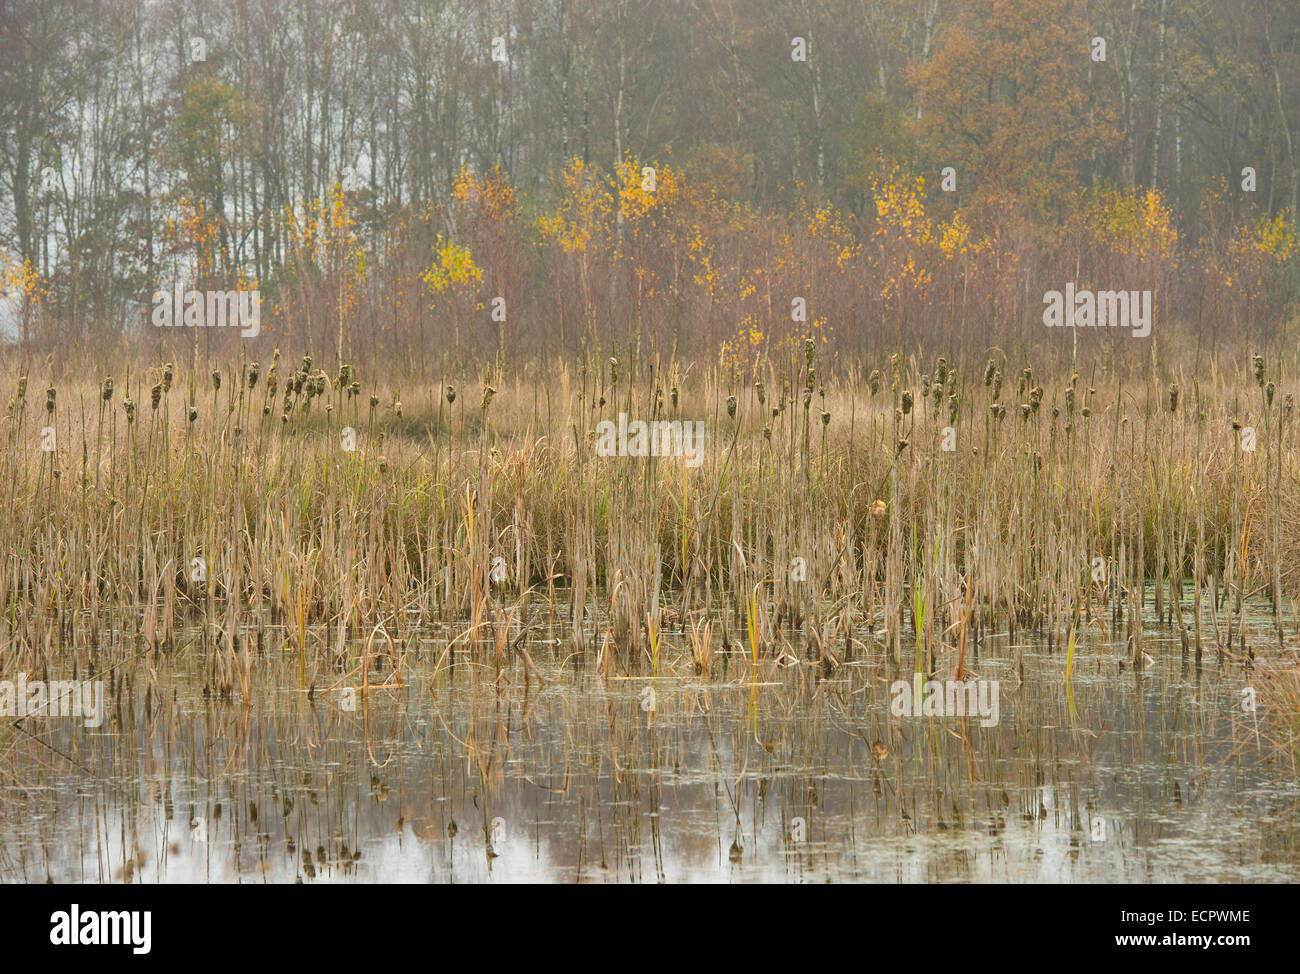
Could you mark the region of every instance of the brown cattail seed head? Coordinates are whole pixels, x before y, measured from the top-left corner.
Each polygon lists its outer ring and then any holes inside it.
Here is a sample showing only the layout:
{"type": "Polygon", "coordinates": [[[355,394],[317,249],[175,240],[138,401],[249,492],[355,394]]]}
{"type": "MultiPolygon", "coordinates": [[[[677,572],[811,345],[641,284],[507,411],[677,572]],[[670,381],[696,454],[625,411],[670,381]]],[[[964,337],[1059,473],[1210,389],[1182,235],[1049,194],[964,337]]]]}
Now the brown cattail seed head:
{"type": "Polygon", "coordinates": [[[219,391],[221,384],[221,375],[219,370],[213,370],[212,376],[214,391],[219,391]]]}
{"type": "Polygon", "coordinates": [[[1261,354],[1255,354],[1253,357],[1253,368],[1255,377],[1258,385],[1263,386],[1265,369],[1264,360],[1261,354]]]}
{"type": "Polygon", "coordinates": [[[733,395],[728,397],[726,404],[727,416],[734,419],[737,409],[737,402],[736,397],[733,395]]]}
{"type": "Polygon", "coordinates": [[[47,388],[46,399],[46,405],[47,413],[51,413],[55,410],[56,395],[56,391],[53,387],[47,388]]]}

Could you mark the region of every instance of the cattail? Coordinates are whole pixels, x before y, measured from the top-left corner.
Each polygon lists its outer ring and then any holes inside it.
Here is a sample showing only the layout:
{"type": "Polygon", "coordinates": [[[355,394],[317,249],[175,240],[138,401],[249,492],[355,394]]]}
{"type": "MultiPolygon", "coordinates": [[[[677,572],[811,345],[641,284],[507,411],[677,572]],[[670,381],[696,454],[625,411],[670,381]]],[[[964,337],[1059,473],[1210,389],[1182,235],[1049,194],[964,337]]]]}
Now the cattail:
{"type": "Polygon", "coordinates": [[[806,411],[809,407],[812,396],[812,389],[805,389],[802,396],[802,402],[806,411]]]}
{"type": "Polygon", "coordinates": [[[1263,356],[1256,353],[1253,357],[1253,362],[1254,374],[1258,385],[1263,386],[1264,382],[1265,366],[1263,356]]]}
{"type": "Polygon", "coordinates": [[[27,376],[21,375],[18,380],[17,393],[17,398],[20,402],[25,400],[25,396],[27,389],[27,376]]]}
{"type": "Polygon", "coordinates": [[[1275,383],[1270,380],[1265,387],[1265,393],[1266,405],[1271,408],[1275,394],[1276,388],[1275,383]]]}
{"type": "Polygon", "coordinates": [[[1286,394],[1284,401],[1284,412],[1287,417],[1290,417],[1294,407],[1294,398],[1292,394],[1286,394]]]}
{"type": "Polygon", "coordinates": [[[987,388],[992,384],[996,369],[996,364],[994,359],[990,358],[987,363],[983,378],[983,383],[987,388]]]}
{"type": "MultiPolygon", "coordinates": [[[[370,395],[369,404],[372,409],[377,407],[379,403],[379,397],[375,394],[370,395]]],[[[287,401],[287,395],[286,397],[286,403],[287,401]]]]}
{"type": "Polygon", "coordinates": [[[815,341],[811,338],[805,338],[804,346],[805,348],[805,358],[806,366],[811,368],[815,351],[815,341]]]}
{"type": "MultiPolygon", "coordinates": [[[[397,400],[394,404],[394,411],[398,419],[402,418],[403,413],[401,400],[397,400]]],[[[484,408],[486,408],[486,399],[485,401],[484,408]]]]}
{"type": "Polygon", "coordinates": [[[486,410],[492,401],[496,391],[492,386],[488,385],[484,390],[481,406],[482,410],[486,410]]]}
{"type": "Polygon", "coordinates": [[[191,407],[188,414],[188,419],[189,423],[193,424],[196,420],[198,415],[197,408],[191,407]]]}
{"type": "Polygon", "coordinates": [[[945,357],[940,357],[937,362],[936,367],[936,381],[941,387],[946,383],[948,375],[948,366],[945,357]]]}
{"type": "Polygon", "coordinates": [[[766,399],[766,395],[765,386],[761,379],[755,382],[755,387],[758,400],[760,406],[764,406],[766,399]]]}
{"type": "Polygon", "coordinates": [[[611,380],[610,378],[611,385],[617,385],[618,379],[618,363],[616,358],[610,356],[609,361],[611,380]]]}
{"type": "Polygon", "coordinates": [[[679,390],[677,386],[673,385],[670,391],[670,398],[672,406],[675,411],[678,408],[679,400],[679,390]]]}
{"type": "Polygon", "coordinates": [[[1020,409],[1022,417],[1022,421],[1027,421],[1033,409],[1028,402],[1020,404],[1020,409]]]}
{"type": "Polygon", "coordinates": [[[727,398],[726,405],[727,414],[729,418],[735,418],[737,407],[737,402],[736,397],[733,395],[727,398]]]}
{"type": "Polygon", "coordinates": [[[906,390],[902,392],[901,401],[901,409],[904,416],[909,415],[913,406],[913,397],[910,390],[906,390]]]}
{"type": "Polygon", "coordinates": [[[129,396],[122,401],[123,407],[129,424],[134,422],[135,414],[135,405],[133,401],[129,396]]]}
{"type": "Polygon", "coordinates": [[[221,386],[221,374],[219,370],[214,370],[212,373],[214,392],[219,390],[221,386]]]}
{"type": "Polygon", "coordinates": [[[826,411],[822,411],[821,416],[821,421],[824,428],[828,426],[831,418],[830,412],[826,411]]]}
{"type": "Polygon", "coordinates": [[[931,382],[928,374],[922,374],[920,381],[921,397],[925,399],[929,394],[931,382]]]}
{"type": "Polygon", "coordinates": [[[101,395],[102,401],[107,402],[111,401],[113,394],[114,383],[111,377],[106,377],[101,384],[101,395]]]}
{"type": "Polygon", "coordinates": [[[260,366],[258,362],[252,362],[249,371],[249,388],[251,389],[256,387],[260,373],[260,366]]]}
{"type": "Polygon", "coordinates": [[[457,394],[454,386],[448,386],[446,392],[446,399],[449,404],[454,404],[457,394]]]}
{"type": "Polygon", "coordinates": [[[868,380],[870,391],[873,396],[879,392],[881,384],[881,375],[878,369],[871,372],[868,380]]]}
{"type": "Polygon", "coordinates": [[[1172,413],[1177,411],[1179,398],[1179,386],[1175,383],[1170,383],[1168,390],[1168,403],[1169,411],[1172,413]]]}
{"type": "Polygon", "coordinates": [[[955,422],[958,412],[959,400],[955,394],[948,395],[948,417],[949,423],[955,422]]]}
{"type": "Polygon", "coordinates": [[[1066,406],[1068,412],[1072,413],[1075,405],[1075,389],[1072,387],[1066,389],[1064,397],[1066,406]]]}
{"type": "Polygon", "coordinates": [[[807,371],[806,380],[806,388],[810,390],[814,388],[816,377],[816,370],[810,367],[807,371]]]}
{"type": "Polygon", "coordinates": [[[55,388],[51,387],[47,389],[46,398],[46,407],[47,413],[53,413],[56,401],[56,392],[55,388]]]}
{"type": "Polygon", "coordinates": [[[160,403],[162,395],[162,385],[160,381],[151,388],[151,407],[153,411],[156,411],[160,403]]]}

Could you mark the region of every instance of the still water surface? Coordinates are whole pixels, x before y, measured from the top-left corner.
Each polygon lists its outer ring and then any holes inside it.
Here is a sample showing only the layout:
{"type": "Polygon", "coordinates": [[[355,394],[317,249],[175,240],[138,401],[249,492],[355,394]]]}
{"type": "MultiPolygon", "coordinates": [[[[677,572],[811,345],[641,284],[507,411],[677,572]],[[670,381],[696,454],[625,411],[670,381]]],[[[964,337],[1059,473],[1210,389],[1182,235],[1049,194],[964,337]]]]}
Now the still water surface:
{"type": "Polygon", "coordinates": [[[890,684],[909,677],[874,651],[827,676],[813,663],[763,669],[755,681],[742,654],[728,655],[708,680],[691,672],[688,649],[665,631],[660,676],[636,672],[607,678],[590,657],[579,662],[558,629],[528,643],[546,684],[511,666],[494,686],[495,669],[465,663],[437,668],[446,639],[408,640],[400,673],[388,662],[372,672],[370,689],[351,700],[339,689],[303,690],[296,655],[271,650],[257,657],[251,698],[205,696],[202,652],[194,646],[167,657],[146,700],[143,674],[109,692],[110,718],[97,730],[76,721],[0,720],[0,880],[7,882],[888,882],[1300,882],[1300,784],[1271,743],[1270,714],[1242,710],[1242,692],[1256,676],[1207,652],[1202,668],[1182,661],[1178,641],[1150,628],[1146,648],[1156,661],[1140,672],[1122,664],[1122,648],[1094,641],[1079,648],[1073,675],[1073,713],[1064,686],[1064,653],[1018,638],[987,638],[974,668],[979,679],[999,681],[999,723],[982,728],[978,719],[892,717],[890,684]]]}

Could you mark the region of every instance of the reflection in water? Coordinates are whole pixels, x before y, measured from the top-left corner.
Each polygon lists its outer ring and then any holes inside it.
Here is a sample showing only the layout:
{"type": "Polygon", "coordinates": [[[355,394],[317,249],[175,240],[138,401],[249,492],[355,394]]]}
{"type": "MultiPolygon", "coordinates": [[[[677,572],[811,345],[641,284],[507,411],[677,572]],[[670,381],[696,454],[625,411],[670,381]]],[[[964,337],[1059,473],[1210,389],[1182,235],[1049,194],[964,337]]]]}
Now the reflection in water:
{"type": "Polygon", "coordinates": [[[1241,692],[1252,676],[1238,667],[1220,667],[1210,652],[1201,671],[1182,662],[1176,641],[1148,640],[1154,663],[1141,672],[1120,665],[1121,649],[1095,643],[1080,648],[1073,672],[1073,715],[1064,690],[1064,655],[989,638],[973,668],[981,679],[1000,681],[1000,723],[985,729],[977,719],[892,717],[890,683],[912,675],[892,669],[877,650],[826,675],[815,665],[762,664],[755,679],[743,654],[726,655],[712,680],[691,675],[688,650],[665,635],[662,670],[609,676],[556,639],[530,643],[545,686],[518,667],[504,671],[463,662],[437,670],[445,640],[409,645],[398,674],[390,661],[352,701],[338,689],[305,692],[295,656],[266,652],[255,663],[255,694],[246,702],[205,696],[202,652],[196,645],[159,662],[157,677],[110,675],[108,722],[96,731],[71,720],[0,721],[0,880],[34,882],[344,882],[721,881],[1031,882],[1294,881],[1300,878],[1299,785],[1269,750],[1267,714],[1242,712],[1241,692]]]}

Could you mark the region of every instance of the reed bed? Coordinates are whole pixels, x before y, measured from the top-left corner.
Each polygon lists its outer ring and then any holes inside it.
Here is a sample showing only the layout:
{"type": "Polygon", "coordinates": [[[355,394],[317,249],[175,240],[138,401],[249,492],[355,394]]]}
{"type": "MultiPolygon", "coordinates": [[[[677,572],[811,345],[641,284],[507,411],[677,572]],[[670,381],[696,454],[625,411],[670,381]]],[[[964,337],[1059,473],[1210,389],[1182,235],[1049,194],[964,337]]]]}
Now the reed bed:
{"type": "Polygon", "coordinates": [[[399,369],[373,377],[277,352],[271,362],[124,362],[109,375],[78,375],[72,366],[8,364],[0,523],[0,645],[12,668],[112,667],[172,650],[180,627],[200,627],[212,692],[256,693],[252,654],[274,648],[294,655],[304,685],[360,662],[399,665],[430,627],[451,634],[444,657],[523,665],[539,680],[528,638],[540,616],[568,621],[576,649],[609,672],[658,669],[663,632],[689,633],[690,665],[703,674],[739,645],[754,668],[784,659],[815,660],[828,671],[861,654],[884,653],[906,669],[961,672],[990,631],[1031,631],[1065,653],[1085,629],[1119,640],[1133,665],[1143,666],[1144,617],[1181,634],[1184,657],[1253,660],[1243,621],[1245,600],[1262,596],[1272,608],[1279,650],[1298,626],[1300,491],[1295,458],[1294,362],[1252,358],[1156,368],[1142,381],[1114,376],[1102,361],[1043,371],[998,352],[970,362],[900,354],[878,363],[821,362],[812,343],[743,373],[703,363],[625,355],[539,362],[417,383],[399,369]],[[705,437],[698,466],[681,457],[598,456],[596,425],[622,413],[634,420],[703,421],[705,437]]]}

